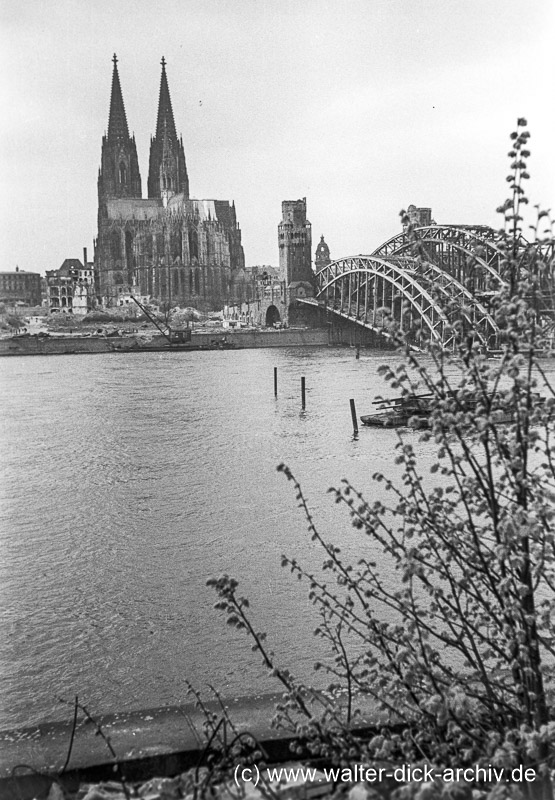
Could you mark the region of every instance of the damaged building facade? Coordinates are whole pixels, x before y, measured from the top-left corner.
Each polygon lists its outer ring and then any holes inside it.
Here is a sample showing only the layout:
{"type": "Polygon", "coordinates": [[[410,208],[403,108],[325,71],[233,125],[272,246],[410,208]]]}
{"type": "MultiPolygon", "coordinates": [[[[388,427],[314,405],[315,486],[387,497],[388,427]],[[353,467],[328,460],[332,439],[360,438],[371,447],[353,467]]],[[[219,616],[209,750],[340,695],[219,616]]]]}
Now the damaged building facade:
{"type": "Polygon", "coordinates": [[[108,129],[102,140],[101,166],[98,177],[98,236],[95,242],[95,264],[100,302],[106,307],[117,306],[119,297],[131,295],[174,306],[193,306],[204,310],[219,309],[225,303],[242,301],[245,289],[244,254],[234,204],[228,201],[191,199],[183,142],[177,135],[166,73],[166,64],[163,58],[156,128],[155,135],[151,138],[148,180],[148,198],[144,200],[135,139],[129,132],[117,64],[114,56],[108,129]]]}

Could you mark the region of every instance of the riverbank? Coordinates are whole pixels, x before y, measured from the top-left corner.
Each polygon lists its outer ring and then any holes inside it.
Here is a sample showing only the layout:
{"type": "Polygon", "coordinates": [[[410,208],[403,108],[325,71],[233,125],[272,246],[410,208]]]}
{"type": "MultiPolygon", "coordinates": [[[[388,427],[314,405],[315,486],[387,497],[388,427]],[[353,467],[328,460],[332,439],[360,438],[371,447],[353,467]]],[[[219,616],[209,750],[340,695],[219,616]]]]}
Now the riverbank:
{"type": "Polygon", "coordinates": [[[50,355],[86,354],[132,352],[136,353],[157,351],[170,352],[186,352],[198,350],[312,346],[328,346],[328,329],[288,329],[254,329],[231,331],[193,331],[190,343],[170,346],[167,340],[161,335],[151,335],[131,334],[120,336],[108,336],[100,334],[82,335],[23,335],[0,339],[0,356],[50,355]]]}
{"type": "MultiPolygon", "coordinates": [[[[88,709],[104,733],[108,736],[119,761],[132,762],[155,758],[162,760],[167,756],[187,752],[195,752],[202,747],[203,737],[202,730],[203,714],[191,704],[96,716],[93,708],[88,709]]],[[[64,722],[53,722],[16,730],[0,731],[0,778],[7,778],[16,764],[26,764],[38,772],[58,773],[65,763],[71,738],[73,710],[68,706],[68,720],[64,722]]],[[[102,765],[112,760],[104,740],[97,733],[95,726],[80,713],[73,740],[69,768],[91,776],[103,773],[102,765]]],[[[236,698],[226,701],[226,708],[239,730],[248,730],[261,739],[271,735],[271,720],[277,695],[264,695],[250,698],[236,698]]],[[[207,703],[212,711],[217,711],[217,703],[207,703]]],[[[182,756],[179,761],[187,767],[187,759],[182,756]]]]}
{"type": "MultiPolygon", "coordinates": [[[[165,777],[177,775],[198,765],[205,753],[206,738],[203,732],[204,713],[192,704],[99,716],[92,723],[81,711],[73,731],[72,709],[68,707],[68,720],[8,731],[0,731],[0,795],[11,800],[47,795],[52,776],[64,774],[63,783],[70,792],[84,782],[114,781],[114,760],[103,737],[108,738],[121,770],[127,781],[144,781],[154,777],[165,777]],[[24,769],[17,769],[17,784],[11,780],[15,765],[25,765],[24,769]]],[[[282,698],[277,693],[235,698],[224,701],[225,710],[237,733],[248,733],[260,743],[269,763],[282,763],[291,759],[291,745],[293,740],[288,732],[275,730],[271,725],[276,703],[282,698]]],[[[369,706],[360,718],[358,727],[363,728],[377,723],[375,711],[369,706]]],[[[218,701],[206,702],[206,708],[219,717],[223,713],[218,701]]]]}
{"type": "MultiPolygon", "coordinates": [[[[194,754],[204,748],[203,728],[204,714],[193,704],[189,704],[95,716],[92,708],[88,709],[104,733],[109,739],[119,761],[132,763],[152,759],[176,761],[184,768],[196,763],[194,754]]],[[[12,730],[0,731],[0,779],[7,778],[16,764],[27,764],[38,772],[58,773],[66,761],[72,734],[73,709],[68,706],[68,720],[12,730]]],[[[273,750],[287,753],[289,749],[277,746],[279,742],[291,741],[286,731],[276,731],[271,724],[276,704],[281,698],[281,694],[264,694],[255,696],[225,699],[225,709],[237,731],[251,733],[258,741],[277,742],[273,750]]],[[[105,742],[97,733],[95,726],[80,712],[73,739],[69,768],[91,776],[103,772],[102,764],[113,762],[105,742]]],[[[376,723],[376,714],[367,702],[366,713],[360,716],[359,727],[376,723]]],[[[205,703],[210,712],[220,715],[222,709],[216,701],[205,703]]]]}

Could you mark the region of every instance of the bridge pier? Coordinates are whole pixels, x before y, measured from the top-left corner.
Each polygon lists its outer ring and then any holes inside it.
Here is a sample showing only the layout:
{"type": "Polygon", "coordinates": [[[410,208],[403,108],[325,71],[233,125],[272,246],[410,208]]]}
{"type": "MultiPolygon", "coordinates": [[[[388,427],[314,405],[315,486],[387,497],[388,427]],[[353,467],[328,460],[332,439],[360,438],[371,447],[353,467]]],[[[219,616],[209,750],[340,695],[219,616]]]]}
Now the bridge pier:
{"type": "Polygon", "coordinates": [[[394,346],[389,340],[379,333],[370,329],[344,319],[340,319],[334,315],[329,315],[333,318],[328,321],[329,343],[333,345],[339,345],[350,346],[383,350],[395,350],[394,346]]]}

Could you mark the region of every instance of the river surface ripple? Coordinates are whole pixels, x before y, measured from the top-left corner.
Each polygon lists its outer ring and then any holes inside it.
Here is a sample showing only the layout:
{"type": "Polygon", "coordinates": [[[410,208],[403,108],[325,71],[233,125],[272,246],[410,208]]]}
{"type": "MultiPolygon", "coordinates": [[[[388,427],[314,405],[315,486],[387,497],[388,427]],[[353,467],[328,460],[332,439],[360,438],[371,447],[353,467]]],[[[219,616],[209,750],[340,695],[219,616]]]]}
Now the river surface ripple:
{"type": "MultiPolygon", "coordinates": [[[[281,553],[293,555],[314,570],[324,558],[309,536],[291,485],[275,467],[284,461],[300,480],[319,528],[356,560],[370,543],[351,528],[344,508],[337,507],[326,490],[346,477],[370,499],[381,497],[382,488],[372,484],[371,475],[378,469],[394,476],[395,431],[364,429],[353,439],[349,400],[355,398],[358,414],[371,412],[374,396],[389,392],[376,370],[396,355],[363,351],[358,361],[350,348],[292,348],[210,352],[1,358],[0,573],[0,729],[69,717],[59,698],[70,700],[76,695],[96,714],[185,703],[187,679],[202,691],[211,683],[229,697],[277,690],[244,636],[229,629],[213,605],[216,597],[205,581],[226,572],[236,577],[249,600],[257,630],[266,630],[279,662],[307,678],[322,646],[312,634],[319,618],[307,598],[307,588],[279,566],[281,553]],[[306,412],[301,412],[300,377],[306,376],[306,412]],[[278,399],[273,392],[273,366],[278,368],[278,399]]],[[[417,445],[425,472],[434,458],[433,444],[417,445]]]]}

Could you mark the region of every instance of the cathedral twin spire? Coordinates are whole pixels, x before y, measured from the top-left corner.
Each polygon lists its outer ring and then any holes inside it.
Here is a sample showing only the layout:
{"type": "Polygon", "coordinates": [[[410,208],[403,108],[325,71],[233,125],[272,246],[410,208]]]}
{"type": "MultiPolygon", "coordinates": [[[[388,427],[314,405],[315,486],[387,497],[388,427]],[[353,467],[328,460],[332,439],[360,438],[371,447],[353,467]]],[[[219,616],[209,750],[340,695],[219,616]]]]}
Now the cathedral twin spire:
{"type": "MultiPolygon", "coordinates": [[[[99,179],[99,193],[114,197],[142,197],[141,184],[134,138],[130,138],[117,65],[117,58],[114,54],[108,133],[103,142],[103,152],[101,172],[99,179]]],[[[182,139],[178,141],[167,79],[165,58],[162,58],[162,70],[155,137],[151,138],[148,183],[148,197],[166,199],[173,194],[183,193],[185,198],[189,199],[189,185],[182,139]]]]}
{"type": "Polygon", "coordinates": [[[176,140],[176,131],[171,101],[169,91],[166,72],[166,62],[163,56],[161,62],[162,69],[159,98],[158,111],[156,127],[156,137],[162,137],[165,131],[176,140]]]}
{"type": "Polygon", "coordinates": [[[185,199],[189,199],[189,185],[182,139],[178,140],[177,136],[167,79],[165,57],[161,60],[162,69],[156,129],[156,134],[151,140],[148,185],[148,194],[149,198],[161,197],[166,201],[171,194],[183,193],[185,199]]]}
{"type": "Polygon", "coordinates": [[[113,71],[108,129],[108,139],[112,141],[118,139],[125,140],[129,138],[129,134],[127,121],[117,66],[117,57],[114,53],[113,60],[114,66],[113,71]]]}
{"type": "Polygon", "coordinates": [[[117,58],[114,54],[113,61],[114,65],[113,69],[108,130],[102,141],[101,165],[98,178],[99,216],[106,213],[106,201],[113,198],[142,198],[141,180],[134,136],[130,138],[117,65],[117,58]]]}

